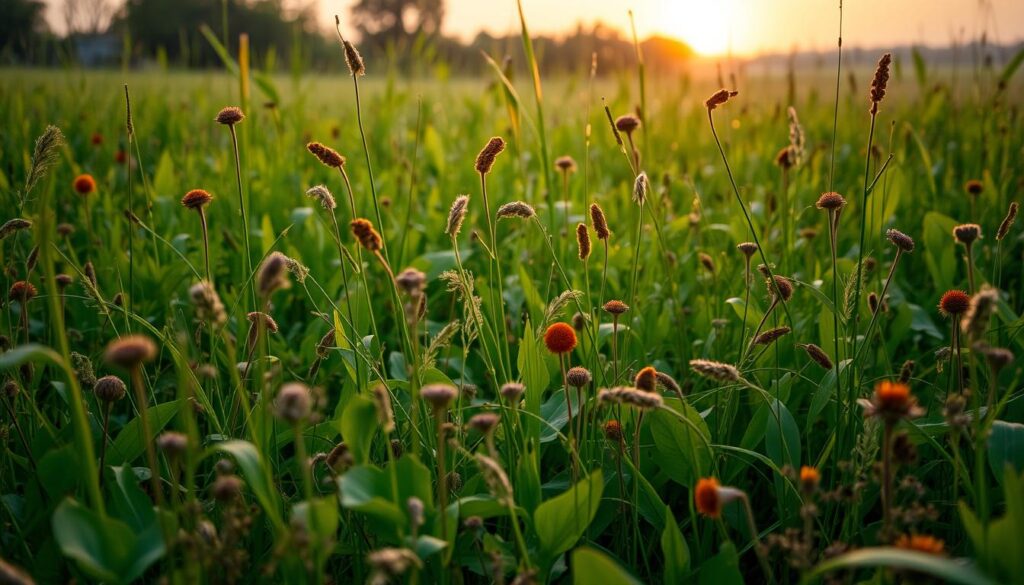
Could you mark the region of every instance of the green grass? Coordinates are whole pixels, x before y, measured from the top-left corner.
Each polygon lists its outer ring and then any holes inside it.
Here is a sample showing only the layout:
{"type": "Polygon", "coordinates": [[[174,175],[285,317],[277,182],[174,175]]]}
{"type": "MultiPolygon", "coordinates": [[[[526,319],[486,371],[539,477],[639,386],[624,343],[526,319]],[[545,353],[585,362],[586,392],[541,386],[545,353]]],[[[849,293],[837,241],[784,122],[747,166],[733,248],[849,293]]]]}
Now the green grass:
{"type": "Polygon", "coordinates": [[[635,137],[652,187],[642,208],[631,200],[635,177],[606,120],[602,98],[615,116],[633,111],[641,98],[636,73],[591,82],[586,74],[543,81],[543,106],[532,78],[441,81],[378,74],[373,62],[360,82],[364,130],[381,215],[378,221],[348,76],[261,77],[237,131],[254,272],[273,250],[295,260],[287,288],[250,296],[263,277],[247,273],[230,133],[212,119],[223,106],[240,105],[238,79],[221,73],[0,70],[0,178],[5,216],[34,222],[0,242],[5,290],[26,279],[39,290],[33,300],[5,302],[0,324],[8,349],[0,357],[5,386],[0,465],[0,556],[42,581],[362,582],[380,576],[389,553],[396,583],[485,583],[525,576],[549,583],[816,582],[824,575],[898,582],[912,571],[967,584],[1024,580],[1016,545],[1024,538],[1024,421],[1020,361],[992,371],[980,342],[1024,356],[1021,224],[997,242],[996,230],[1023,185],[1019,79],[999,93],[995,71],[934,72],[922,85],[897,65],[876,122],[874,154],[867,159],[869,70],[855,70],[856,92],[843,77],[839,102],[834,186],[848,201],[839,219],[834,276],[826,213],[814,207],[829,181],[835,71],[798,72],[796,110],[807,138],[803,159],[784,179],[774,157],[789,142],[784,79],[740,77],[740,94],[712,112],[722,149],[772,271],[793,281],[794,295],[765,318],[762,331],[784,326],[792,330],[770,345],[747,347],[771,300],[754,255],[749,291],[739,243],[753,239],[710,129],[704,101],[715,89],[704,79],[662,79],[646,71],[644,124],[635,137]],[[959,223],[978,223],[985,236],[972,249],[976,284],[1000,291],[991,321],[974,340],[960,334],[963,382],[947,352],[955,324],[936,307],[944,291],[969,287],[964,251],[950,232],[959,223]],[[199,217],[178,202],[194,188],[207,189],[211,276],[227,315],[222,327],[200,319],[188,289],[206,275],[199,217]],[[864,418],[856,399],[870,399],[879,382],[897,379],[906,360],[915,361],[908,386],[925,413],[914,420],[864,418]],[[308,141],[321,141],[346,156],[356,217],[371,219],[386,242],[388,262],[356,244],[346,183],[305,150],[308,141]],[[647,365],[679,382],[653,410],[600,402],[599,390],[627,385],[647,365]],[[487,217],[474,158],[492,135],[509,142],[486,179],[489,209],[524,200],[538,214],[532,219],[487,217]],[[135,379],[103,358],[109,342],[131,333],[151,337],[159,351],[135,379]],[[25,194],[34,141],[52,123],[67,137],[49,174],[25,194]],[[111,406],[107,441],[103,437],[105,407],[72,351],[89,359],[96,374],[124,378],[130,391],[111,406]],[[581,263],[574,238],[591,202],[602,206],[613,234],[606,247],[589,228],[594,253],[581,263]],[[867,297],[882,290],[896,252],[884,232],[896,227],[917,242],[895,268],[883,311],[872,326],[867,297]],[[694,487],[709,476],[737,491],[717,519],[699,513],[694,487]],[[185,451],[159,450],[159,494],[152,493],[145,446],[167,431],[184,433],[185,451]],[[557,321],[580,322],[575,349],[561,359],[545,349],[544,330],[557,321]],[[137,150],[131,155],[133,225],[128,219],[128,171],[116,153],[127,148],[123,83],[130,88],[137,150]],[[292,421],[277,391],[291,381],[310,387],[311,414],[292,421]],[[697,375],[692,359],[736,365],[742,378],[721,382],[697,375]],[[471,195],[457,250],[445,229],[452,200],[471,195]],[[320,183],[335,195],[342,250],[331,216],[304,192],[320,183]],[[909,533],[944,540],[940,557],[898,547],[909,533]],[[563,367],[587,367],[594,381],[579,392],[563,388],[563,367]],[[578,162],[563,207],[562,179],[552,160],[564,154],[578,162]],[[388,282],[408,266],[426,274],[423,292],[388,282]],[[630,302],[616,335],[602,305],[612,298],[630,302]],[[427,401],[438,384],[458,389],[460,397],[440,410],[427,401]],[[468,423],[484,411],[500,416],[490,438],[468,423]],[[251,331],[246,312],[269,313],[278,329],[251,331]],[[96,177],[97,192],[80,197],[71,186],[82,172],[96,177]],[[826,371],[800,345],[819,345],[839,368],[826,371]],[[511,381],[526,385],[521,404],[501,399],[500,388],[511,381]],[[389,429],[373,388],[385,384],[395,426],[389,429]],[[857,307],[854,280],[859,255],[869,258],[857,307]],[[948,396],[962,396],[965,418],[944,415],[948,396]],[[881,502],[885,458],[893,488],[890,506],[881,502]],[[133,386],[149,403],[144,437],[133,386]],[[820,485],[801,484],[800,466],[817,468],[820,485]],[[892,155],[864,206],[865,162],[869,183],[892,155]],[[95,267],[97,288],[82,286],[87,261],[95,267]],[[963,186],[971,178],[984,182],[974,201],[963,186]],[[57,273],[75,279],[58,298],[57,273]]]}

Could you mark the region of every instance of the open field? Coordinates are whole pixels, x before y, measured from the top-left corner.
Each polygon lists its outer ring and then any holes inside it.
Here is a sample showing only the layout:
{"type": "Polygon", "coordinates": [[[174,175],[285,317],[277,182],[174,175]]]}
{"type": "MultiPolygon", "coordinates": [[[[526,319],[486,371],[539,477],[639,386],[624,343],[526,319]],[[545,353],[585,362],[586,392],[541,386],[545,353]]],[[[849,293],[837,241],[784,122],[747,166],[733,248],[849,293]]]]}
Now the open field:
{"type": "Polygon", "coordinates": [[[525,69],[512,80],[405,80],[370,61],[365,76],[242,76],[226,73],[0,70],[0,170],[3,285],[0,438],[0,576],[50,582],[577,583],[953,582],[975,584],[1024,582],[1024,406],[1019,355],[1024,355],[1024,235],[1012,217],[1024,185],[1021,76],[1013,66],[939,71],[905,62],[867,70],[796,72],[795,79],[726,77],[732,97],[713,80],[629,75],[532,80],[525,69]]]}

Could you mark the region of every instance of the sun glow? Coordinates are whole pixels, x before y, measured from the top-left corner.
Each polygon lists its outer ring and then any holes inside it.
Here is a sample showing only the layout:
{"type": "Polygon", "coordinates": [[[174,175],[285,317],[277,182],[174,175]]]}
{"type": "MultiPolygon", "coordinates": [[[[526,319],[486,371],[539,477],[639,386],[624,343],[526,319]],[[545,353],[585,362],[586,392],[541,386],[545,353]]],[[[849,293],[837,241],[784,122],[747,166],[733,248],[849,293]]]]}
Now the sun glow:
{"type": "Polygon", "coordinates": [[[728,0],[661,0],[660,4],[659,19],[655,27],[665,34],[679,39],[691,46],[697,53],[708,56],[726,53],[730,48],[735,13],[733,2],[728,0]]]}

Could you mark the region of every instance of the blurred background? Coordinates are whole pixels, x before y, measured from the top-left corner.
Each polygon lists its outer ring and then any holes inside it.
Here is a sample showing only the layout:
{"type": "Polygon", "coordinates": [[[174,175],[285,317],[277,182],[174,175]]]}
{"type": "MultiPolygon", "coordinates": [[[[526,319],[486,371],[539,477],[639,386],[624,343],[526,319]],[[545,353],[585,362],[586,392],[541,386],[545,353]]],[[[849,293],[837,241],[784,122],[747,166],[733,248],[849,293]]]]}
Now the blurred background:
{"type": "MultiPolygon", "coordinates": [[[[515,1],[445,0],[0,0],[0,65],[41,66],[204,68],[221,65],[211,36],[235,54],[240,33],[249,35],[254,65],[271,70],[336,70],[342,63],[334,28],[334,15],[340,16],[342,33],[353,38],[372,60],[404,73],[437,76],[474,76],[488,67],[480,56],[482,50],[498,58],[521,53],[517,8],[515,1]]],[[[780,70],[823,62],[835,48],[839,0],[522,0],[545,73],[588,70],[592,54],[597,53],[600,73],[608,74],[632,63],[634,26],[649,70],[661,73],[737,60],[748,67],[780,70]]],[[[1000,64],[1010,59],[1024,39],[1024,0],[847,0],[844,9],[844,47],[851,62],[874,61],[880,48],[902,54],[916,53],[934,66],[1000,64]]]]}

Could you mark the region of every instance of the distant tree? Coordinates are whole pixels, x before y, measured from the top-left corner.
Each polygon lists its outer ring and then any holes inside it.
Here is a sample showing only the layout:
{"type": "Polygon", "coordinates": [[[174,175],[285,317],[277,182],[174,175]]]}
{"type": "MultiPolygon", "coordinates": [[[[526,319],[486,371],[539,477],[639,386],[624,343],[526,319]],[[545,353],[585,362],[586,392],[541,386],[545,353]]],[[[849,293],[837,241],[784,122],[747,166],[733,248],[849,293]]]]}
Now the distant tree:
{"type": "Polygon", "coordinates": [[[46,29],[43,19],[44,3],[40,0],[0,0],[0,46],[0,52],[9,58],[17,58],[22,57],[29,53],[32,46],[46,29]]]}
{"type": "Polygon", "coordinates": [[[395,45],[404,46],[410,38],[419,35],[433,37],[440,32],[444,16],[444,0],[359,0],[351,9],[355,27],[363,36],[361,42],[381,46],[395,45]]]}

